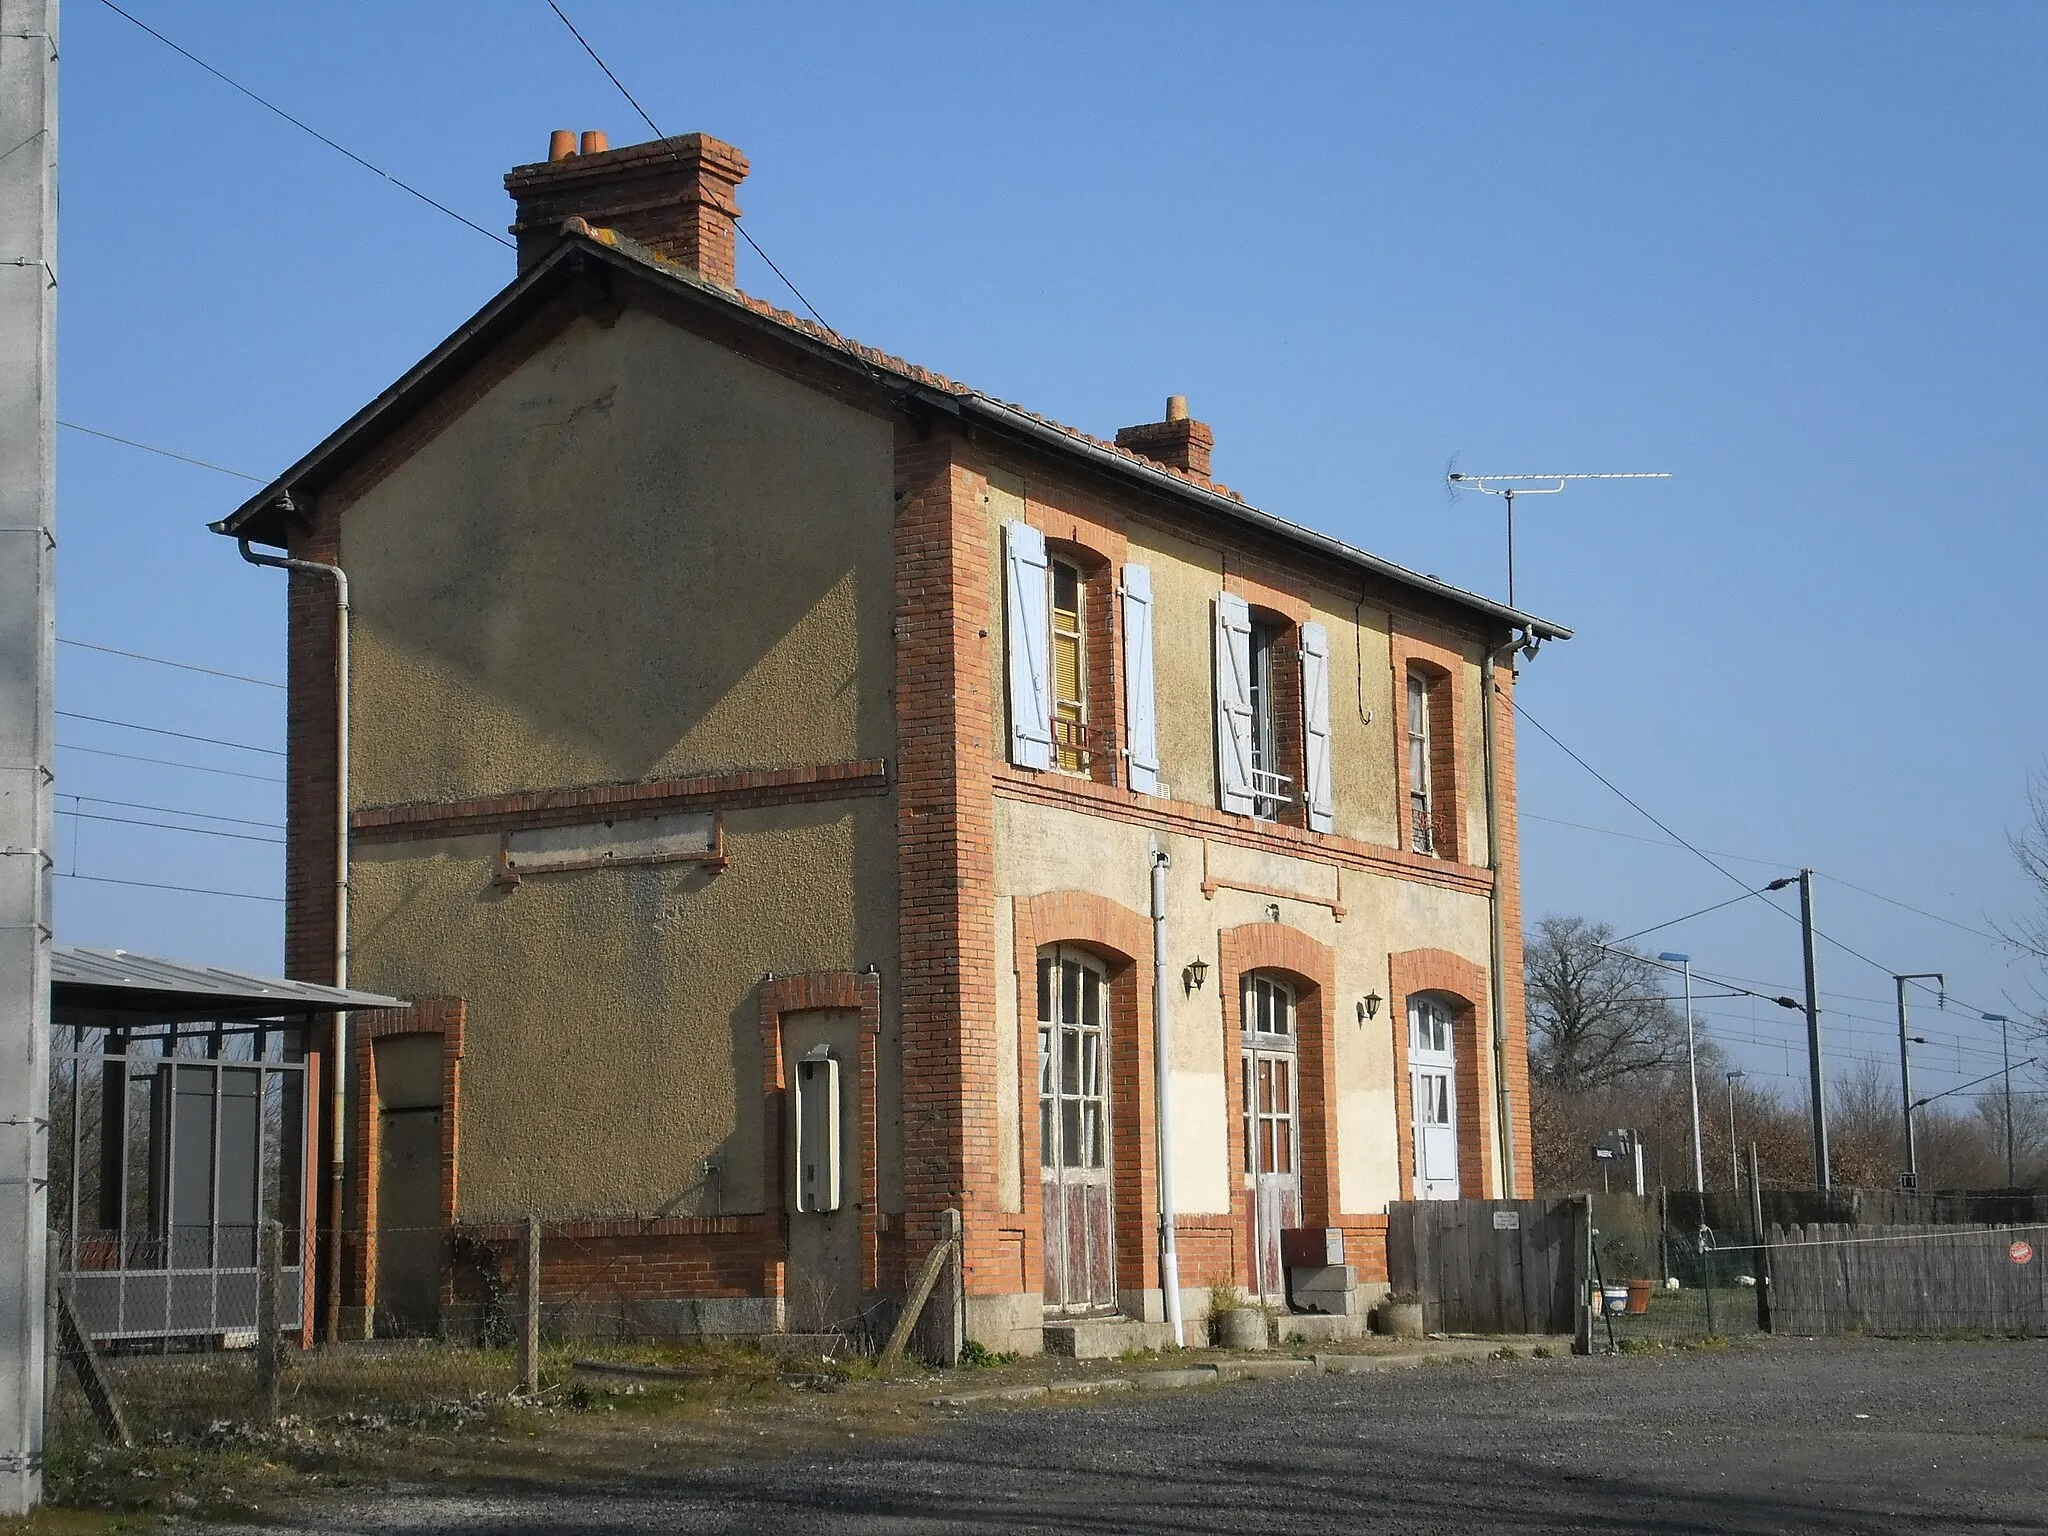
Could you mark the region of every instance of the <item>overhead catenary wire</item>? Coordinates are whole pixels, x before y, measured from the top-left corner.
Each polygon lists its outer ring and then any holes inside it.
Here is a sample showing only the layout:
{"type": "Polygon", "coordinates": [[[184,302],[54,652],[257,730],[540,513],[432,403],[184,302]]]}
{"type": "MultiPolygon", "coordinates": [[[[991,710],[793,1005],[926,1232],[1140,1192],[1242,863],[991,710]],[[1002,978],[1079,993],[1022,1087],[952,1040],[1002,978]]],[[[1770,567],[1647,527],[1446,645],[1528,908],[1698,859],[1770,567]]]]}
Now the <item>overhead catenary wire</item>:
{"type": "Polygon", "coordinates": [[[249,744],[197,734],[64,710],[55,710],[55,714],[61,718],[115,727],[249,752],[281,757],[287,756],[285,750],[249,744]]]}
{"type": "Polygon", "coordinates": [[[281,785],[287,781],[282,777],[221,768],[79,745],[73,743],[57,742],[58,749],[91,755],[155,765],[281,785]]]}
{"type": "Polygon", "coordinates": [[[245,675],[125,649],[60,636],[57,641],[58,645],[121,657],[194,673],[284,691],[288,690],[286,684],[269,679],[245,675]]]}
{"type": "Polygon", "coordinates": [[[1618,945],[1684,922],[1715,912],[1762,893],[1756,890],[1751,890],[1737,896],[1687,914],[1646,927],[1612,941],[1618,945]]]}
{"type": "Polygon", "coordinates": [[[191,886],[182,884],[144,881],[114,877],[88,875],[60,871],[55,873],[55,878],[129,887],[280,904],[284,903],[285,897],[191,886]]]}
{"type": "Polygon", "coordinates": [[[369,161],[236,80],[110,0],[100,0],[107,8],[241,94],[351,161],[474,231],[503,246],[514,248],[512,241],[465,216],[421,190],[369,161]]]}
{"type": "Polygon", "coordinates": [[[60,808],[54,814],[79,820],[156,829],[224,839],[283,846],[286,839],[217,828],[185,826],[154,821],[60,808]]]}
{"type": "Polygon", "coordinates": [[[259,827],[272,830],[284,830],[284,824],[280,822],[148,804],[60,791],[56,797],[90,804],[145,811],[259,827]]]}

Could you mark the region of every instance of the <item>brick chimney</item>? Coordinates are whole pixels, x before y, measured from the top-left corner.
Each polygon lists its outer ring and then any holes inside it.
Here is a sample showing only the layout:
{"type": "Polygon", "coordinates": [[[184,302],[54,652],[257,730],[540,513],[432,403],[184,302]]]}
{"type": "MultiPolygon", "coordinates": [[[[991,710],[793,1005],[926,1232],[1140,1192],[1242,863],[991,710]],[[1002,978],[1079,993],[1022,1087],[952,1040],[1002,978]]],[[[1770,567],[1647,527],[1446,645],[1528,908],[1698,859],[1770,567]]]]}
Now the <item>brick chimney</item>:
{"type": "Polygon", "coordinates": [[[1189,417],[1185,396],[1170,396],[1167,401],[1165,421],[1120,428],[1115,437],[1116,444],[1156,463],[1188,472],[1209,479],[1214,434],[1209,426],[1189,417]]]}
{"type": "Polygon", "coordinates": [[[548,161],[515,167],[504,179],[518,209],[511,231],[518,240],[518,265],[523,272],[555,246],[562,221],[578,216],[595,226],[608,227],[724,287],[734,287],[736,222],[741,213],[733,194],[750,169],[746,157],[734,147],[700,133],[610,149],[602,132],[584,132],[580,142],[566,129],[552,133],[548,161]]]}

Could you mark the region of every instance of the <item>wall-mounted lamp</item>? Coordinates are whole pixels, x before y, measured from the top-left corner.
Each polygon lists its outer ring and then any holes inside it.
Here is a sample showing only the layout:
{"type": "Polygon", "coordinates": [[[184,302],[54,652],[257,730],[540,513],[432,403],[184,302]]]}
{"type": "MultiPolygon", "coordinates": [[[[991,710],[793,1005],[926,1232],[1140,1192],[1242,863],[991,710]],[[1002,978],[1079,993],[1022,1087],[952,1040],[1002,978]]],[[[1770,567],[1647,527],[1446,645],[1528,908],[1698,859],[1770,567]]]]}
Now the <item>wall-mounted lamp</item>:
{"type": "Polygon", "coordinates": [[[1183,974],[1184,994],[1189,994],[1202,988],[1205,981],[1208,968],[1206,961],[1198,957],[1184,967],[1183,974]]]}
{"type": "Polygon", "coordinates": [[[1357,1004],[1358,1019],[1360,1023],[1376,1018],[1382,999],[1376,992],[1368,992],[1357,1004]]]}

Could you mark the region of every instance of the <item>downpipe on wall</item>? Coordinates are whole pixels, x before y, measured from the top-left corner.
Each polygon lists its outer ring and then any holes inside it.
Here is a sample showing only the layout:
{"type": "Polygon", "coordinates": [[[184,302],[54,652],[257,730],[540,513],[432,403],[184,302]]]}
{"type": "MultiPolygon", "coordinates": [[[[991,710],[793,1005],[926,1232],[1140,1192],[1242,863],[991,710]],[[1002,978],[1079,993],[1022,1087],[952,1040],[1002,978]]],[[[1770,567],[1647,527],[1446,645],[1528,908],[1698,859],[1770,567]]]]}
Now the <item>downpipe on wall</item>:
{"type": "MultiPolygon", "coordinates": [[[[347,576],[339,565],[258,553],[247,538],[237,540],[242,557],[251,564],[332,578],[337,595],[336,685],[337,705],[337,763],[336,770],[334,986],[345,990],[349,983],[350,706],[349,699],[351,610],[347,576]]],[[[349,1056],[349,1014],[339,1009],[333,1015],[333,1059],[331,1075],[331,1196],[327,1336],[330,1342],[339,1338],[340,1285],[346,1182],[346,1102],[349,1056]]],[[[294,510],[288,493],[279,503],[288,512],[294,510]]]]}
{"type": "Polygon", "coordinates": [[[1492,1018],[1492,1048],[1501,1159],[1501,1189],[1504,1199],[1516,1199],[1515,1155],[1511,1092],[1507,1072],[1507,1043],[1504,910],[1498,791],[1497,733],[1495,720],[1496,656],[1513,652],[1516,642],[1512,637],[1506,646],[1490,647],[1483,653],[1481,671],[1485,805],[1489,867],[1493,876],[1489,902],[1490,954],[1490,1010],[1492,1018]]]}
{"type": "Polygon", "coordinates": [[[1154,1064],[1157,1134],[1157,1168],[1160,1265],[1164,1314],[1176,1346],[1185,1346],[1176,1235],[1176,1208],[1174,1199],[1170,1028],[1169,1023],[1169,966],[1166,929],[1168,853],[1154,840],[1151,849],[1151,906],[1154,952],[1154,1064]]]}

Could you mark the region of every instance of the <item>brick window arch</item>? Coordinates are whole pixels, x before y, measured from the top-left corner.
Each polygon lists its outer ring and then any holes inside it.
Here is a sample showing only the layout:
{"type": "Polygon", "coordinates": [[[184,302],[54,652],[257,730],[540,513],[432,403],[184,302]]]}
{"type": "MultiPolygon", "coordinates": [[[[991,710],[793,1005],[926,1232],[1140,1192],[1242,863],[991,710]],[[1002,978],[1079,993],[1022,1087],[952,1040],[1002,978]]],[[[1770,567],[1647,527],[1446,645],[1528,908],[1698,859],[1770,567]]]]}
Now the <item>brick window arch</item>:
{"type": "Polygon", "coordinates": [[[1409,999],[1428,995],[1451,1009],[1460,1192],[1465,1198],[1493,1198],[1499,1196],[1493,1074],[1487,1018],[1482,1001],[1489,995],[1485,968],[1443,949],[1419,949],[1391,954],[1389,960],[1397,1132],[1401,1198],[1414,1199],[1415,1176],[1413,1111],[1409,1093],[1409,999]]]}
{"type": "Polygon", "coordinates": [[[1042,950],[1055,945],[1083,949],[1102,962],[1108,980],[1109,1014],[1110,1113],[1117,1279],[1119,1290],[1155,1289],[1159,1283],[1153,1224],[1156,1207],[1156,1105],[1153,1098],[1153,1001],[1150,973],[1151,923],[1145,915],[1088,891],[1066,890],[1013,899],[1013,985],[1017,988],[1019,1144],[1022,1204],[1022,1274],[1028,1278],[1043,1273],[1043,1214],[1039,1181],[1041,1151],[1037,1105],[1037,960],[1042,950]]]}
{"type": "MultiPolygon", "coordinates": [[[[1284,924],[1263,921],[1224,929],[1219,932],[1218,982],[1223,1017],[1225,1061],[1236,1063],[1244,1031],[1243,1006],[1245,977],[1257,973],[1285,981],[1294,993],[1300,1129],[1300,1157],[1303,1221],[1308,1226],[1332,1226],[1338,1212],[1334,1064],[1334,951],[1305,932],[1284,924]]],[[[1228,1118],[1229,1166],[1234,1172],[1245,1167],[1244,1129],[1234,1106],[1228,1118]]],[[[1232,1216],[1241,1227],[1248,1214],[1239,1180],[1233,1177],[1231,1187],[1232,1216]]]]}

